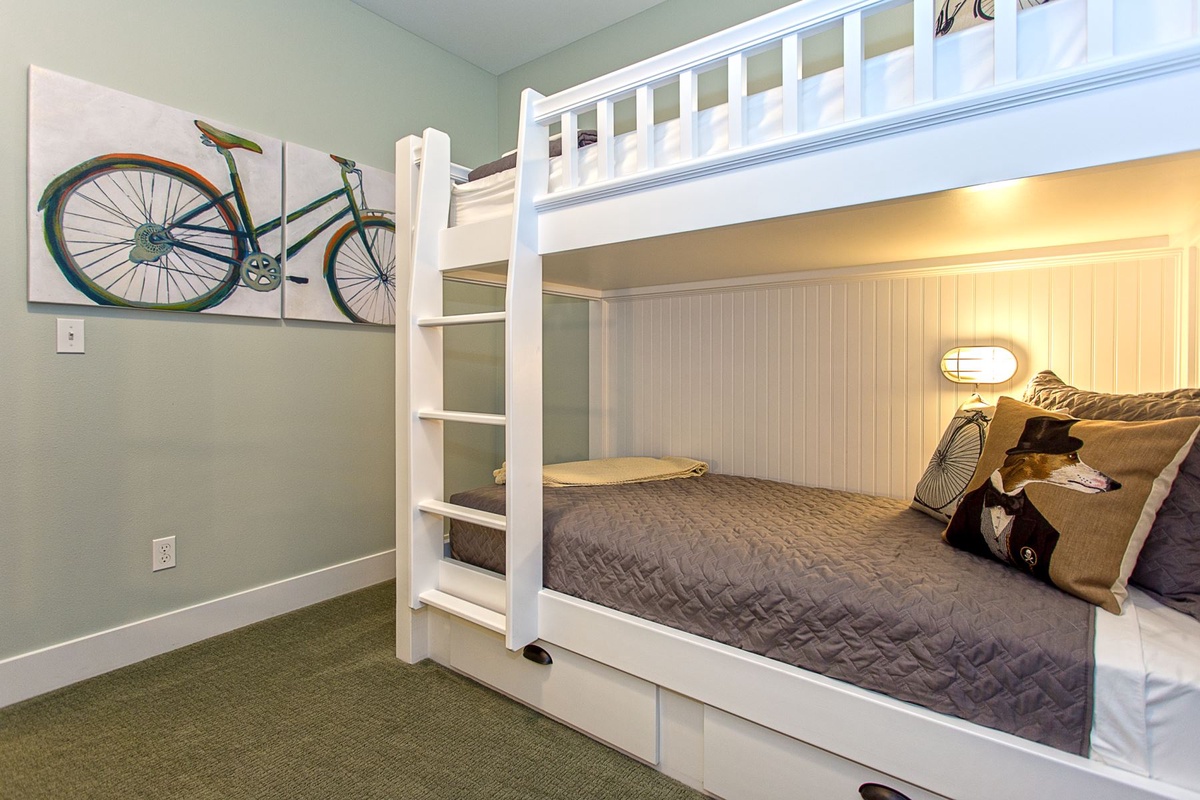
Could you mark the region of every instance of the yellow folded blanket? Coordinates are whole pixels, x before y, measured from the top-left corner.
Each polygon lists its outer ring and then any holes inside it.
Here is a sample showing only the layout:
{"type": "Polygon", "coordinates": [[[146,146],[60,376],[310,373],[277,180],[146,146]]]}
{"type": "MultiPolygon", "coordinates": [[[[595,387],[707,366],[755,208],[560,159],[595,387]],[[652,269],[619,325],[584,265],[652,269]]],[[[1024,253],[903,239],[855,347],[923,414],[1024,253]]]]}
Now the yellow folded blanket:
{"type": "MultiPolygon", "coordinates": [[[[653,458],[649,457],[622,457],[543,465],[543,485],[561,487],[570,486],[611,485],[665,480],[702,476],[708,471],[708,463],[688,458],[676,457],[653,458]]],[[[496,484],[504,484],[506,480],[506,464],[493,472],[496,484]]]]}

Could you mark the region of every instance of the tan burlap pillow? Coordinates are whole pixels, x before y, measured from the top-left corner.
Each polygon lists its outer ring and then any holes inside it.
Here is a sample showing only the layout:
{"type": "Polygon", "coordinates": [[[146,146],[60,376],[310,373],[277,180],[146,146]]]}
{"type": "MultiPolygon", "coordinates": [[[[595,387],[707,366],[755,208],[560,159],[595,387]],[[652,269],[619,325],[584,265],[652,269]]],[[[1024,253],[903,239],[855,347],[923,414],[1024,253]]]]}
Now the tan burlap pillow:
{"type": "Polygon", "coordinates": [[[1159,508],[1196,436],[1200,418],[1193,416],[1158,422],[1126,422],[1081,420],[1001,397],[973,478],[943,537],[952,545],[1004,562],[1114,613],[1120,613],[1130,573],[1159,508]]]}

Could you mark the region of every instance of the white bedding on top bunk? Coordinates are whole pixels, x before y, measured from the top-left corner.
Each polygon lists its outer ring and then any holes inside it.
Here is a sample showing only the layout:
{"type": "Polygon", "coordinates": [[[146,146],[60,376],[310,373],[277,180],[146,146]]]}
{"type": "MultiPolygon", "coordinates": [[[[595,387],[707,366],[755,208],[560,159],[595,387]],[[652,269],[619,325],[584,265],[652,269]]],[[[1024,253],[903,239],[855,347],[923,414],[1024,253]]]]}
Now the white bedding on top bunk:
{"type": "Polygon", "coordinates": [[[1096,610],[1093,727],[1091,737],[1091,759],[1200,792],[1200,760],[1197,756],[1197,744],[1200,740],[1200,622],[1160,603],[1131,585],[1130,600],[1120,616],[1096,610]]]}
{"type": "MultiPolygon", "coordinates": [[[[1051,3],[1022,10],[1018,34],[1018,78],[1028,78],[1083,64],[1086,59],[1086,0],[1057,0],[1051,3]]],[[[989,87],[993,82],[993,25],[984,24],[935,40],[935,90],[938,98],[948,98],[989,87]]],[[[1190,22],[1187,0],[1117,0],[1114,21],[1117,53],[1136,52],[1153,43],[1165,43],[1181,38],[1190,22]]],[[[869,116],[913,105],[913,49],[908,47],[865,60],[863,114],[869,116]]],[[[453,187],[451,225],[473,224],[510,214],[516,170],[510,170],[453,187]]],[[[802,79],[803,129],[814,130],[843,121],[843,69],[838,68],[802,79]]],[[[746,143],[757,144],[782,135],[782,89],[777,87],[746,98],[746,143]]],[[[698,112],[698,155],[708,155],[728,149],[727,106],[723,104],[698,112]]],[[[654,125],[654,166],[666,166],[679,160],[679,119],[673,119],[654,125]]],[[[637,162],[636,132],[615,136],[616,176],[634,174],[637,162]]],[[[581,185],[597,181],[597,146],[580,149],[581,185]]],[[[945,154],[947,158],[970,158],[994,145],[964,141],[962,151],[945,154]]],[[[550,192],[562,187],[561,159],[553,158],[550,171],[550,192]]],[[[1036,134],[1028,142],[1011,144],[1020,147],[1036,146],[1036,134]]]]}

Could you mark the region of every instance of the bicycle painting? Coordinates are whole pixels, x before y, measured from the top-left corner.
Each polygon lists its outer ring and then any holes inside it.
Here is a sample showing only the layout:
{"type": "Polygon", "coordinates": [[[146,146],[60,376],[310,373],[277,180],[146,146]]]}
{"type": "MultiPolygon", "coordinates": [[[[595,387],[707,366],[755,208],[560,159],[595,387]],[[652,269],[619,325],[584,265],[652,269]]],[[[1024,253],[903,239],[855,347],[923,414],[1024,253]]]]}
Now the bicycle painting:
{"type": "Polygon", "coordinates": [[[395,187],[394,174],[356,163],[352,172],[339,171],[335,155],[288,142],[285,147],[285,207],[291,210],[286,230],[288,253],[284,294],[284,317],[335,322],[364,322],[387,325],[395,324],[395,231],[393,207],[395,187]],[[315,199],[332,195],[336,198],[324,208],[294,219],[295,214],[315,199]],[[343,197],[347,187],[343,179],[349,180],[353,207],[343,197]]]}
{"type": "MultiPolygon", "coordinates": [[[[247,258],[256,252],[274,256],[282,247],[281,230],[260,231],[254,249],[248,239],[234,235],[243,225],[235,199],[222,197],[231,190],[229,166],[217,148],[205,146],[193,114],[33,66],[30,73],[29,190],[29,301],[174,310],[269,318],[281,317],[280,291],[271,287],[272,264],[247,258]],[[242,282],[243,261],[248,272],[262,275],[254,289],[242,282]],[[172,224],[200,208],[186,222],[194,227],[184,233],[172,224]]],[[[242,198],[253,215],[269,219],[282,209],[282,141],[206,120],[214,129],[254,144],[256,151],[234,149],[242,198]]]]}
{"type": "Polygon", "coordinates": [[[30,301],[85,303],[134,308],[279,317],[285,260],[320,248],[322,268],[317,276],[287,275],[298,292],[311,294],[318,283],[341,320],[380,324],[393,324],[395,275],[394,214],[367,205],[363,170],[349,159],[327,155],[324,165],[337,184],[287,213],[288,241],[283,244],[282,142],[222,126],[158,104],[35,68],[31,72],[30,182],[32,203],[30,223],[30,301]]]}

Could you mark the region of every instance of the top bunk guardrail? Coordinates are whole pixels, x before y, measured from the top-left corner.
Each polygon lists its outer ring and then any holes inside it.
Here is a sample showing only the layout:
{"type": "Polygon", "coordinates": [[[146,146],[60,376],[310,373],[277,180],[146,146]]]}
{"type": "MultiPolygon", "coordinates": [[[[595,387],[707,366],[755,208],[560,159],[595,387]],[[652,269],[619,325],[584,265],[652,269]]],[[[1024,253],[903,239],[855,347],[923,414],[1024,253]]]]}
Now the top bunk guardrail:
{"type": "Polygon", "coordinates": [[[1052,0],[1045,5],[1023,10],[1022,0],[994,0],[994,21],[945,37],[946,52],[936,34],[940,0],[806,0],[535,102],[534,122],[547,128],[558,124],[562,137],[562,159],[546,195],[539,197],[538,207],[550,207],[602,192],[602,188],[693,164],[722,162],[751,145],[773,148],[827,131],[868,124],[867,119],[898,111],[919,112],[915,107],[969,95],[979,97],[1053,74],[1085,72],[1099,64],[1166,48],[1196,37],[1200,19],[1200,0],[1052,0]],[[869,91],[870,76],[865,37],[869,17],[911,5],[913,42],[885,70],[907,72],[900,77],[901,89],[880,100],[869,91]],[[841,28],[840,110],[809,121],[805,109],[804,45],[812,37],[841,28]],[[750,142],[746,122],[756,96],[748,93],[749,60],[766,53],[779,60],[779,107],[771,129],[750,142]],[[724,147],[710,139],[702,149],[700,76],[723,68],[727,70],[724,147]],[[655,93],[678,83],[678,118],[669,144],[655,142],[655,93]],[[951,40],[972,37],[975,51],[985,54],[987,77],[947,81],[945,73],[959,67],[964,51],[951,40]],[[1073,29],[1057,46],[1058,54],[1046,54],[1048,30],[1022,30],[1027,14],[1046,14],[1045,28],[1069,18],[1073,29]],[[594,114],[597,133],[594,156],[589,154],[586,175],[578,139],[581,118],[594,114]],[[615,133],[616,107],[633,101],[635,126],[623,136],[615,133]],[[1143,24],[1138,16],[1149,11],[1157,21],[1143,24]],[[618,164],[618,141],[625,160],[618,164]]]}

